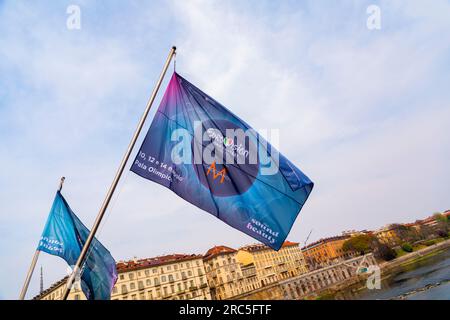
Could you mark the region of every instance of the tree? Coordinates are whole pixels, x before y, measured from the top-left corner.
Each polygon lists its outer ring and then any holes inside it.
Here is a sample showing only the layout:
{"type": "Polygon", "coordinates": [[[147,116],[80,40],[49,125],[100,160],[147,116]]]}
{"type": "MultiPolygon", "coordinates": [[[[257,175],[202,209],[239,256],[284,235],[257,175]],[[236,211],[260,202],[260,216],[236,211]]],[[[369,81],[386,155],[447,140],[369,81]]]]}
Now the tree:
{"type": "Polygon", "coordinates": [[[438,236],[442,238],[446,238],[450,235],[447,234],[449,233],[442,230],[438,230],[437,233],[438,236]]]}
{"type": "Polygon", "coordinates": [[[448,218],[447,216],[440,213],[435,213],[433,216],[436,221],[437,225],[436,226],[436,233],[439,235],[443,234],[447,235],[447,234],[449,230],[448,218]]]}
{"type": "Polygon", "coordinates": [[[431,238],[434,234],[433,228],[432,228],[429,226],[425,225],[421,225],[420,228],[420,232],[421,238],[425,240],[431,238]]]}
{"type": "Polygon", "coordinates": [[[350,251],[354,251],[358,252],[362,255],[373,250],[372,246],[373,236],[362,234],[364,235],[358,235],[353,237],[349,239],[343,243],[343,250],[347,252],[350,251]]]}
{"type": "Polygon", "coordinates": [[[375,257],[383,260],[388,261],[395,259],[397,254],[396,253],[393,249],[386,245],[381,243],[380,242],[378,247],[374,252],[375,257]]]}
{"type": "Polygon", "coordinates": [[[418,233],[413,227],[404,225],[403,224],[399,224],[395,223],[397,224],[392,224],[391,223],[390,228],[394,229],[397,235],[400,239],[401,241],[408,242],[412,242],[416,241],[420,238],[418,233]]]}
{"type": "Polygon", "coordinates": [[[403,251],[408,252],[412,252],[413,250],[413,248],[410,243],[406,242],[404,243],[403,243],[401,247],[403,251]]]}

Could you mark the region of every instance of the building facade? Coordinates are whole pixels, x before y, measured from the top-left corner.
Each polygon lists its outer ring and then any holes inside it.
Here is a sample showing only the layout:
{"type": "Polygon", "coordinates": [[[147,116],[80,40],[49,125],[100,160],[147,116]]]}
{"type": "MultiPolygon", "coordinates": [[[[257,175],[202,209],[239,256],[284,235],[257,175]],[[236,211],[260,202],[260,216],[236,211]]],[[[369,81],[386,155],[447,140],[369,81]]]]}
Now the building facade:
{"type": "Polygon", "coordinates": [[[320,267],[326,266],[344,260],[349,259],[355,256],[354,252],[347,252],[343,250],[343,244],[351,237],[348,235],[344,235],[342,236],[338,236],[321,239],[306,246],[302,250],[303,253],[310,269],[316,269],[320,267]]]}
{"type": "MultiPolygon", "coordinates": [[[[69,277],[67,276],[55,283],[47,289],[42,292],[38,295],[33,298],[33,300],[61,300],[66,288],[66,283],[69,277]]],[[[70,291],[67,300],[87,300],[81,289],[79,281],[75,282],[70,291]]]]}
{"type": "MultiPolygon", "coordinates": [[[[134,260],[117,263],[118,279],[113,289],[111,296],[111,300],[161,300],[166,299],[179,300],[210,300],[211,296],[208,284],[202,255],[196,255],[174,254],[146,259],[134,260]]],[[[66,279],[63,279],[36,297],[34,299],[45,300],[57,300],[61,299],[65,286],[66,279]]],[[[78,284],[72,289],[68,299],[75,300],[79,300],[86,299],[78,284]]]]}
{"type": "Polygon", "coordinates": [[[370,266],[377,266],[377,262],[372,253],[365,255],[352,258],[308,273],[303,275],[280,282],[279,285],[282,289],[283,293],[283,299],[290,300],[302,299],[310,295],[340,284],[348,281],[355,283],[360,280],[359,276],[366,277],[368,275],[367,271],[370,266]]]}
{"type": "Polygon", "coordinates": [[[211,293],[212,299],[217,300],[229,299],[234,296],[241,294],[246,290],[245,280],[241,266],[236,259],[237,250],[224,246],[215,246],[207,251],[203,258],[205,266],[207,278],[211,293]]]}
{"type": "Polygon", "coordinates": [[[286,241],[282,246],[279,251],[275,251],[267,246],[260,244],[246,246],[239,249],[237,255],[237,259],[242,265],[249,266],[253,263],[254,271],[256,278],[253,283],[253,284],[257,283],[257,287],[265,286],[288,278],[297,276],[308,271],[304,257],[297,243],[286,241]]]}
{"type": "Polygon", "coordinates": [[[385,227],[375,231],[374,234],[379,241],[384,244],[388,245],[389,247],[393,247],[398,246],[401,244],[402,240],[401,241],[401,236],[397,227],[393,226],[387,226],[385,227]]]}
{"type": "Polygon", "coordinates": [[[175,254],[145,259],[137,260],[133,260],[126,262],[118,262],[117,269],[119,274],[117,282],[112,291],[112,300],[157,300],[170,299],[175,300],[179,299],[186,300],[202,300],[211,299],[210,291],[208,285],[202,255],[195,255],[175,254]]]}

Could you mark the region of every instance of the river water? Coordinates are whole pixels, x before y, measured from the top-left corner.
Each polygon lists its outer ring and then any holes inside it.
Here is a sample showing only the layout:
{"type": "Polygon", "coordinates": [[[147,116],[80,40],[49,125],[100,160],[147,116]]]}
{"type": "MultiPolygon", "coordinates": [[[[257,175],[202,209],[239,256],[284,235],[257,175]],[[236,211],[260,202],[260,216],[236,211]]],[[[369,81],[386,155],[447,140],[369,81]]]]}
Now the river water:
{"type": "Polygon", "coordinates": [[[418,262],[403,267],[390,277],[382,281],[381,289],[365,290],[356,293],[349,290],[341,292],[335,297],[338,299],[358,299],[362,300],[383,299],[431,300],[450,300],[450,250],[445,251],[418,262]]]}

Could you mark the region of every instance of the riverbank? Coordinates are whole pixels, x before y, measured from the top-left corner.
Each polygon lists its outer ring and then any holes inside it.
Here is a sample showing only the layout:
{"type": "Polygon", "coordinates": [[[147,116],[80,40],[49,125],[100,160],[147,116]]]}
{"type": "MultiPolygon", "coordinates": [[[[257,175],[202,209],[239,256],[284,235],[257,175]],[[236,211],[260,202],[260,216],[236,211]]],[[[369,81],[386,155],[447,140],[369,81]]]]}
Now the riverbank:
{"type": "MultiPolygon", "coordinates": [[[[431,260],[436,256],[440,255],[446,252],[450,249],[450,239],[449,239],[427,247],[407,254],[388,262],[384,262],[379,265],[381,273],[381,277],[382,287],[390,286],[387,284],[394,281],[390,279],[396,276],[400,273],[413,272],[415,268],[427,264],[427,261],[431,260]]],[[[365,279],[360,279],[362,280],[345,287],[341,287],[337,290],[328,291],[320,296],[319,298],[332,299],[357,299],[365,293],[376,293],[378,290],[368,290],[367,288],[365,279]]],[[[412,291],[424,291],[442,285],[447,285],[449,281],[445,278],[433,283],[424,285],[423,288],[418,288],[412,291]]],[[[411,295],[411,292],[398,293],[399,298],[402,298],[402,295],[407,296],[411,295]]],[[[406,279],[399,279],[403,281],[406,279]]]]}
{"type": "Polygon", "coordinates": [[[450,248],[450,239],[442,241],[428,247],[423,248],[417,251],[406,254],[391,261],[382,263],[379,265],[381,270],[382,274],[387,274],[387,277],[393,270],[394,272],[396,268],[408,265],[409,264],[415,263],[428,258],[450,248]]]}
{"type": "MultiPolygon", "coordinates": [[[[387,288],[386,284],[391,276],[396,276],[400,272],[415,270],[423,260],[425,265],[430,260],[442,253],[449,256],[444,257],[448,263],[448,276],[446,271],[431,284],[425,273],[425,281],[420,282],[423,287],[410,286],[403,291],[400,290],[397,296],[404,294],[411,296],[415,290],[424,292],[433,288],[441,289],[449,283],[450,273],[450,239],[443,241],[404,255],[388,262],[378,263],[371,253],[364,256],[360,256],[347,260],[291,278],[268,285],[232,298],[240,300],[267,300],[336,299],[360,299],[361,294],[365,292],[380,292],[387,288]],[[382,286],[381,290],[367,290],[367,279],[374,276],[373,266],[379,267],[382,286]]],[[[439,292],[436,296],[443,296],[439,292]]],[[[434,272],[431,268],[428,272],[434,272]]]]}

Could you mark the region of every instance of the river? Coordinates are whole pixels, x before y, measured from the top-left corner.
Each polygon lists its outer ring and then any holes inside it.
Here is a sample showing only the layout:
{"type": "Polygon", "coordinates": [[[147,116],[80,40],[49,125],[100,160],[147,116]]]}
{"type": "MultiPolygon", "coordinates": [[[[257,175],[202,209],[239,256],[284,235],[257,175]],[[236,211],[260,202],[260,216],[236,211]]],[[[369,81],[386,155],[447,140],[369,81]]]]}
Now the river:
{"type": "Polygon", "coordinates": [[[355,293],[350,290],[342,291],[335,296],[336,299],[357,299],[361,300],[384,299],[428,300],[450,300],[450,249],[422,260],[403,267],[386,279],[382,280],[381,289],[376,289],[370,290],[366,289],[355,293]]]}

